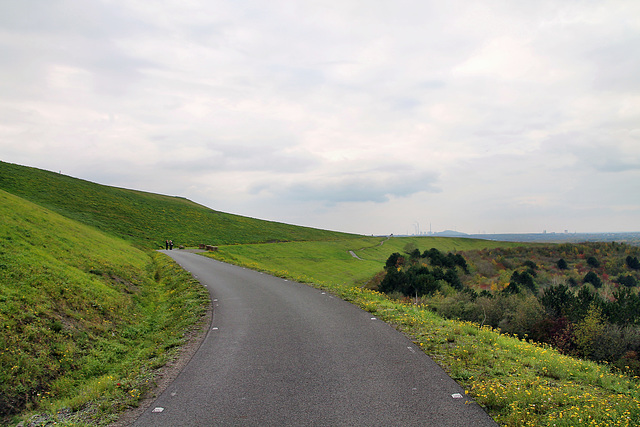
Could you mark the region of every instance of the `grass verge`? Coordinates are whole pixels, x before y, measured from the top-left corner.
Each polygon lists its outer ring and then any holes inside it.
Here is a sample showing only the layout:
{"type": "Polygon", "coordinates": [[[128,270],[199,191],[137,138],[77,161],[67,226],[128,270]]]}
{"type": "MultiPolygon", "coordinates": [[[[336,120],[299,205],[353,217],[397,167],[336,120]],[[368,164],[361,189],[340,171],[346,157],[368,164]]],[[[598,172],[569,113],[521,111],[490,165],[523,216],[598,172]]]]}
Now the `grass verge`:
{"type": "Polygon", "coordinates": [[[122,410],[136,404],[153,382],[156,370],[174,356],[176,349],[184,340],[184,335],[205,312],[209,300],[206,290],[168,258],[157,253],[138,250],[124,241],[109,236],[7,193],[0,191],[0,300],[0,419],[2,425],[26,421],[33,425],[102,425],[114,420],[122,410]]]}

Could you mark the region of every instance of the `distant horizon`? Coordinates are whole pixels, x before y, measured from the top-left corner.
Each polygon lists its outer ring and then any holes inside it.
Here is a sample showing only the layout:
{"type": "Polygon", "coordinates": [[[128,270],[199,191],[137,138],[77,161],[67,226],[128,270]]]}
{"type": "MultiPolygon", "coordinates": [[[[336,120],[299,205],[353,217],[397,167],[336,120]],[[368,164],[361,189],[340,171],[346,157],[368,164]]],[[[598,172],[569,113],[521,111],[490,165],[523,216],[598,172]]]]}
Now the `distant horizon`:
{"type": "Polygon", "coordinates": [[[559,233],[555,232],[529,233],[485,233],[471,234],[450,230],[419,235],[413,234],[405,234],[393,235],[399,237],[449,237],[453,238],[457,237],[464,238],[496,240],[502,241],[523,242],[556,243],[605,242],[623,242],[635,245],[640,245],[640,232],[566,232],[559,233]]]}
{"type": "Polygon", "coordinates": [[[462,232],[454,230],[447,229],[442,231],[437,232],[433,232],[429,234],[420,234],[423,235],[429,235],[445,233],[449,232],[460,233],[468,235],[474,235],[517,234],[539,234],[543,235],[548,234],[560,234],[564,235],[587,234],[640,234],[640,231],[594,231],[596,232],[588,231],[564,231],[560,232],[554,231],[530,232],[484,232],[470,233],[462,232]]]}

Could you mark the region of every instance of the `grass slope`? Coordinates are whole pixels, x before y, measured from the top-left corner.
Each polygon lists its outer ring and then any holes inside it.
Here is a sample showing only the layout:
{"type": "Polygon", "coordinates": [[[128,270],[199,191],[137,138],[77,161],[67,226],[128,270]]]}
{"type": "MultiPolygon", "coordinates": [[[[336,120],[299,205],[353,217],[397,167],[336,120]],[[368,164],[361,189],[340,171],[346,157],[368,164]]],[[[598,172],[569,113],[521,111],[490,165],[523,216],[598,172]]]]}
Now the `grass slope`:
{"type": "Polygon", "coordinates": [[[215,211],[183,198],[155,194],[106,186],[43,170],[8,163],[0,161],[0,189],[19,196],[70,218],[133,242],[143,247],[155,249],[163,246],[166,239],[172,239],[176,245],[195,246],[201,243],[216,245],[222,244],[282,241],[322,240],[344,238],[348,234],[290,225],[282,223],[261,220],[215,211]]]}
{"type": "Polygon", "coordinates": [[[405,245],[419,245],[426,248],[434,247],[442,251],[466,250],[516,246],[520,244],[468,239],[432,237],[398,238],[374,237],[350,237],[350,238],[331,241],[303,242],[292,242],[272,244],[254,244],[221,246],[217,252],[210,254],[213,258],[252,268],[265,270],[282,277],[290,277],[303,282],[312,282],[319,280],[345,284],[363,284],[382,269],[387,258],[394,252],[402,252],[405,245]],[[350,252],[354,253],[358,258],[354,257],[350,252]]]}
{"type": "Polygon", "coordinates": [[[360,286],[372,274],[381,270],[387,257],[394,252],[400,252],[409,242],[422,250],[434,247],[442,251],[512,246],[506,243],[465,239],[393,238],[380,245],[380,239],[361,238],[335,242],[314,242],[265,245],[242,245],[221,247],[218,252],[207,255],[320,287],[356,304],[411,336],[420,347],[450,373],[477,402],[484,406],[499,424],[507,426],[640,426],[640,391],[638,378],[632,378],[606,366],[565,356],[550,348],[521,338],[505,335],[496,330],[471,323],[443,319],[425,307],[391,300],[385,295],[360,286]],[[354,250],[363,261],[359,261],[348,254],[347,250],[354,250]]]}
{"type": "Polygon", "coordinates": [[[49,412],[40,419],[55,422],[65,418],[85,425],[96,418],[98,423],[113,419],[118,411],[136,402],[148,386],[154,369],[166,362],[174,348],[182,342],[184,333],[203,314],[208,302],[206,291],[190,276],[162,255],[136,249],[123,239],[118,239],[0,190],[0,340],[0,423],[4,424],[21,411],[49,412]]]}

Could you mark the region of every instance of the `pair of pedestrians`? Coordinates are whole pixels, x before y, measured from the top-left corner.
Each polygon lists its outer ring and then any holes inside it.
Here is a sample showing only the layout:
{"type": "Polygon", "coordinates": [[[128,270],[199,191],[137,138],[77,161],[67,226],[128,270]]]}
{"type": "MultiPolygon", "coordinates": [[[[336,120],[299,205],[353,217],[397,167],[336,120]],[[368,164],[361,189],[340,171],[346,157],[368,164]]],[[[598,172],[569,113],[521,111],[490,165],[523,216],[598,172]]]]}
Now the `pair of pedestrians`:
{"type": "Polygon", "coordinates": [[[166,240],[165,242],[165,246],[166,250],[172,250],[173,248],[173,244],[172,240],[166,240]]]}

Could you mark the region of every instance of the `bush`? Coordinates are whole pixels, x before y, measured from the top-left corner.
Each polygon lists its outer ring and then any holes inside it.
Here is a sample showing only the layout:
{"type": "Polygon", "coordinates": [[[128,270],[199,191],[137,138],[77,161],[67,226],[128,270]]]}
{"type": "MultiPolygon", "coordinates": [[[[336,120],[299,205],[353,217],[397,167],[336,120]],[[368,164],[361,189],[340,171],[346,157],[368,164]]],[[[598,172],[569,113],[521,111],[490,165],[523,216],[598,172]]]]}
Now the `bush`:
{"type": "Polygon", "coordinates": [[[631,269],[636,270],[640,270],[640,262],[637,257],[633,257],[629,255],[629,256],[626,257],[625,262],[627,266],[631,269]]]}
{"type": "Polygon", "coordinates": [[[584,319],[575,324],[575,339],[578,352],[582,355],[589,358],[594,359],[595,357],[594,351],[596,350],[599,344],[599,340],[603,337],[605,329],[604,318],[601,308],[593,304],[589,309],[584,319]]]}
{"type": "Polygon", "coordinates": [[[481,313],[480,308],[477,304],[473,302],[473,298],[470,294],[463,292],[455,292],[448,296],[439,295],[428,300],[430,308],[437,313],[445,318],[466,320],[479,322],[481,319],[481,313]]]}
{"type": "MultiPolygon", "coordinates": [[[[441,281],[444,281],[456,290],[460,291],[464,288],[456,269],[455,264],[444,272],[440,266],[434,268],[430,271],[426,266],[413,262],[408,268],[403,257],[398,253],[393,253],[386,261],[384,278],[379,282],[378,291],[389,294],[393,292],[398,292],[405,296],[419,296],[430,295],[438,291],[443,291],[441,281]]],[[[450,253],[445,257],[436,249],[431,249],[427,254],[437,260],[439,264],[443,263],[449,265],[448,259],[452,262],[458,258],[450,253]]],[[[419,254],[418,249],[413,249],[412,253],[419,254]]]]}
{"type": "MultiPolygon", "coordinates": [[[[534,282],[532,275],[527,271],[520,273],[518,271],[514,271],[511,277],[510,282],[510,286],[513,284],[522,286],[532,291],[533,293],[537,293],[537,288],[534,282]]],[[[518,292],[513,292],[516,293],[518,292]]]]}
{"type": "Polygon", "coordinates": [[[602,287],[602,282],[601,280],[595,272],[589,271],[585,276],[583,280],[584,283],[591,283],[595,288],[599,288],[602,287]]]}
{"type": "Polygon", "coordinates": [[[601,362],[605,361],[611,363],[615,362],[624,356],[627,351],[626,348],[626,344],[623,335],[623,328],[619,326],[608,323],[604,323],[599,334],[595,336],[595,341],[590,354],[584,354],[583,356],[589,358],[594,361],[601,362]]]}
{"type": "Polygon", "coordinates": [[[575,298],[573,294],[566,285],[559,285],[555,286],[551,286],[545,290],[540,298],[541,303],[549,315],[555,318],[566,316],[571,312],[575,301],[575,298]]]}
{"type": "Polygon", "coordinates": [[[634,276],[630,275],[620,275],[616,280],[616,282],[622,285],[629,287],[633,287],[637,286],[637,281],[634,276]]]}
{"type": "Polygon", "coordinates": [[[511,295],[503,297],[500,301],[503,307],[503,315],[497,326],[505,333],[516,334],[523,336],[529,334],[536,325],[544,319],[544,309],[536,297],[530,294],[524,294],[520,295],[511,295]]]}
{"type": "Polygon", "coordinates": [[[591,256],[587,258],[587,264],[592,267],[594,268],[598,268],[600,267],[600,263],[595,257],[591,256]]]}
{"type": "Polygon", "coordinates": [[[566,261],[562,258],[558,260],[556,264],[559,270],[564,270],[568,269],[568,265],[566,261]]]}

